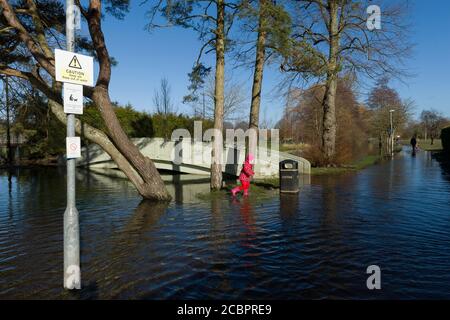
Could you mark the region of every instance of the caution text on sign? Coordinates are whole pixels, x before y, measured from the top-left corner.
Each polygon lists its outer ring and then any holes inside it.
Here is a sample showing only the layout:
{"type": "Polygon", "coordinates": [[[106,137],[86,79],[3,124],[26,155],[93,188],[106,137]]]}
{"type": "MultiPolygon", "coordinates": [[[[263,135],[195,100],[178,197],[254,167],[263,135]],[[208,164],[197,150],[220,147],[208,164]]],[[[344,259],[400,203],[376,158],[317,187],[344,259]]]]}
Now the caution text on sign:
{"type": "Polygon", "coordinates": [[[94,86],[93,65],[93,57],[88,56],[72,52],[62,50],[58,49],[55,49],[55,71],[56,81],[68,83],[90,86],[94,86]]]}

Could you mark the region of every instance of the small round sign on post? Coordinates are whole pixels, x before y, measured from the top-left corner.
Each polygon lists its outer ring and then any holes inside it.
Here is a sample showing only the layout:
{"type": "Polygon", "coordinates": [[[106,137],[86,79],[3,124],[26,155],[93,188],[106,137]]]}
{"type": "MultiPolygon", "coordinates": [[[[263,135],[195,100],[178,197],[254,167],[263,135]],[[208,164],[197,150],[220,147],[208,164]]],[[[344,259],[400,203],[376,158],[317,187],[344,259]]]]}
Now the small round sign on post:
{"type": "Polygon", "coordinates": [[[67,137],[66,139],[66,143],[67,159],[73,159],[80,158],[81,156],[81,142],[80,137],[67,137]]]}

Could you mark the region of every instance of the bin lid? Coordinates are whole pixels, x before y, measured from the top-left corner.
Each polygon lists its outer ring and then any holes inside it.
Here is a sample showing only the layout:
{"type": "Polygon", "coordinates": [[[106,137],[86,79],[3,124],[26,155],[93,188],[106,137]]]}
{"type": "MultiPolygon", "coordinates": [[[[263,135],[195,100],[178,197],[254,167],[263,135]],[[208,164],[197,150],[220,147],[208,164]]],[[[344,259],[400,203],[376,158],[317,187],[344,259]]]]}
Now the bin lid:
{"type": "Polygon", "coordinates": [[[288,160],[281,161],[279,164],[279,168],[282,169],[298,169],[298,163],[297,161],[290,159],[286,159],[288,160]]]}

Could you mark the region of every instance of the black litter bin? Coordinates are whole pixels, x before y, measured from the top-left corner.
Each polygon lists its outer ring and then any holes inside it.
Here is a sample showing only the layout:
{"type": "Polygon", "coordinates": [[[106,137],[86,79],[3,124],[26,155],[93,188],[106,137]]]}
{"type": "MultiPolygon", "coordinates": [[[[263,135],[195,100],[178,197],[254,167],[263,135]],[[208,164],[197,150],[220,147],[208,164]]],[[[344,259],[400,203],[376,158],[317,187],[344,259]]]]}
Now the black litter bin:
{"type": "Polygon", "coordinates": [[[299,193],[299,181],[298,162],[293,160],[284,160],[279,163],[280,190],[280,192],[285,193],[299,193]]]}

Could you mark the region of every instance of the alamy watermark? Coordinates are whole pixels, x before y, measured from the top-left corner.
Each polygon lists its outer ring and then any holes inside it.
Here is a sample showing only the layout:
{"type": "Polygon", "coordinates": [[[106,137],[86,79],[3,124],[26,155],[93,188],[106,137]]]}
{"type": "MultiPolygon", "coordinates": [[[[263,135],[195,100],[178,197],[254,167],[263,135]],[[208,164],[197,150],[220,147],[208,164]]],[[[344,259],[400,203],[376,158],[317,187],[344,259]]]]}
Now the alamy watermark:
{"type": "Polygon", "coordinates": [[[68,275],[65,284],[65,288],[72,290],[73,289],[80,289],[81,287],[81,283],[80,276],[81,272],[80,271],[80,267],[77,265],[71,265],[67,267],[66,274],[68,275]]]}
{"type": "Polygon", "coordinates": [[[377,5],[370,5],[367,9],[366,11],[369,16],[366,22],[367,27],[370,31],[379,30],[381,29],[381,8],[377,5]]]}
{"type": "Polygon", "coordinates": [[[366,273],[370,275],[366,281],[366,285],[369,290],[381,290],[381,270],[379,266],[376,265],[372,265],[367,268],[366,273]]]}
{"type": "Polygon", "coordinates": [[[79,7],[76,5],[71,5],[66,8],[67,24],[67,29],[71,31],[76,30],[80,30],[81,28],[81,13],[79,7]]]}
{"type": "Polygon", "coordinates": [[[273,162],[278,163],[279,157],[279,129],[257,129],[250,128],[245,131],[242,129],[225,129],[225,140],[222,131],[214,128],[208,129],[203,132],[202,121],[195,121],[194,125],[193,138],[188,129],[177,129],[172,132],[171,140],[175,142],[171,159],[174,164],[193,164],[208,163],[224,165],[232,165],[243,162],[246,152],[252,154],[255,159],[255,163],[273,162]]]}

